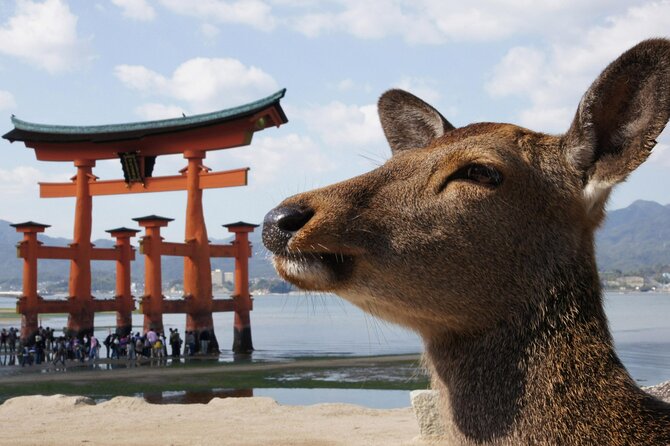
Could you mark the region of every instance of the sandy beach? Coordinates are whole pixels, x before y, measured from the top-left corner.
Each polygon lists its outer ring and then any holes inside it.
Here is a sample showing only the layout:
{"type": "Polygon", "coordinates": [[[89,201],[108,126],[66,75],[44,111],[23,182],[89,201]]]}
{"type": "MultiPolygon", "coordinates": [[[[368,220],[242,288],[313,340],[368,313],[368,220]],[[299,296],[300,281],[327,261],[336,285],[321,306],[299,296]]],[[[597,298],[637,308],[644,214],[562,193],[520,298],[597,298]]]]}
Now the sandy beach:
{"type": "MultiPolygon", "coordinates": [[[[21,446],[28,445],[146,445],[285,445],[422,445],[429,444],[420,438],[418,424],[411,408],[379,410],[347,404],[320,404],[308,406],[281,405],[267,397],[213,399],[207,404],[169,405],[152,405],[137,397],[118,397],[96,404],[92,399],[78,396],[53,395],[49,396],[25,396],[13,398],[0,405],[0,415],[2,434],[1,444],[21,446]]],[[[670,402],[670,381],[646,390],[670,402]]]]}
{"type": "MultiPolygon", "coordinates": [[[[21,446],[28,445],[158,445],[313,445],[423,445],[428,443],[421,439],[417,421],[412,408],[390,409],[370,409],[348,404],[320,404],[308,406],[281,405],[272,399],[264,397],[212,399],[208,404],[178,404],[152,405],[137,397],[118,397],[96,404],[94,400],[79,396],[52,395],[48,396],[25,396],[13,398],[0,405],[0,415],[2,434],[1,444],[21,446]]],[[[651,393],[670,402],[670,381],[647,389],[651,393]]]]}
{"type": "Polygon", "coordinates": [[[70,396],[56,395],[20,397],[10,399],[0,406],[0,419],[2,423],[2,444],[13,445],[193,445],[377,445],[421,445],[418,425],[411,408],[383,410],[375,410],[347,404],[321,404],[309,406],[283,406],[265,397],[213,399],[209,404],[175,405],[151,405],[139,398],[120,397],[98,404],[87,398],[70,396]]]}

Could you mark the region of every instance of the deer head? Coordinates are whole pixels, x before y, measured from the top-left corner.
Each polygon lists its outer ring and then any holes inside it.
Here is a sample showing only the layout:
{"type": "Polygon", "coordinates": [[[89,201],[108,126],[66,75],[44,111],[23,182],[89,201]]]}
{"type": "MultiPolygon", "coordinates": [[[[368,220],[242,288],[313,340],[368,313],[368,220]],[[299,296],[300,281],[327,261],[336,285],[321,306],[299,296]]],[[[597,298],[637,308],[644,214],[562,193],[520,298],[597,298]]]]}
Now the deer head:
{"type": "Polygon", "coordinates": [[[282,277],[303,289],[334,292],[371,313],[409,327],[426,336],[446,329],[461,332],[476,332],[534,311],[541,311],[548,288],[557,287],[556,272],[562,270],[561,281],[581,281],[578,287],[597,288],[593,250],[593,233],[602,220],[609,191],[647,158],[670,115],[670,42],[661,39],[645,41],[625,53],[603,71],[582,98],[572,125],[563,136],[545,135],[512,124],[478,123],[455,129],[436,109],[404,90],[389,90],[379,100],[379,116],[393,155],[381,168],[337,184],[289,197],[265,217],[263,242],[274,254],[274,265],[282,277]]]}

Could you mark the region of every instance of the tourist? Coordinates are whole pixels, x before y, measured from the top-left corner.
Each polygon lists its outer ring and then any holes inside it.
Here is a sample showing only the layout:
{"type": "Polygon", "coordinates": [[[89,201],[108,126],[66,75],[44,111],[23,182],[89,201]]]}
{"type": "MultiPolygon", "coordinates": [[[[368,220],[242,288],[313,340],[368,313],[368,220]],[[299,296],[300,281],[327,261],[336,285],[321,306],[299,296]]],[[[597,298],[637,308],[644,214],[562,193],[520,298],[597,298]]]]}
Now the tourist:
{"type": "Polygon", "coordinates": [[[128,343],[128,335],[123,335],[125,336],[120,336],[119,343],[119,358],[122,357],[126,357],[128,348],[127,349],[128,343]]]}
{"type": "Polygon", "coordinates": [[[186,331],[185,338],[186,345],[185,348],[185,356],[192,356],[195,352],[195,348],[196,344],[195,337],[193,331],[186,331]]]}
{"type": "Polygon", "coordinates": [[[152,352],[151,354],[152,358],[156,358],[161,359],[163,358],[163,344],[161,338],[162,337],[158,337],[156,341],[152,344],[152,352]]]}
{"type": "Polygon", "coordinates": [[[78,362],[83,362],[85,358],[85,346],[82,341],[75,337],[73,340],[73,348],[76,360],[80,361],[78,362]]]}
{"type": "Polygon", "coordinates": [[[201,353],[206,356],[209,352],[210,335],[208,330],[204,329],[200,334],[200,343],[201,353]]]}
{"type": "Polygon", "coordinates": [[[110,329],[107,336],[103,342],[104,347],[105,345],[106,351],[106,356],[108,360],[110,357],[111,350],[112,336],[111,329],[110,329]]]}
{"type": "Polygon", "coordinates": [[[7,353],[8,349],[8,344],[7,346],[9,334],[5,328],[2,328],[2,330],[0,333],[0,350],[4,350],[4,353],[7,353]]]}
{"type": "Polygon", "coordinates": [[[158,339],[158,335],[156,331],[152,328],[146,334],[146,336],[149,342],[153,345],[158,339]]]}
{"type": "Polygon", "coordinates": [[[68,338],[67,341],[67,355],[68,359],[72,360],[76,360],[75,345],[75,338],[68,338]]]}
{"type": "Polygon", "coordinates": [[[17,353],[18,363],[22,365],[23,367],[23,343],[21,340],[18,345],[18,349],[17,353]]]}
{"type": "Polygon", "coordinates": [[[136,332],[134,339],[135,339],[135,344],[134,346],[136,358],[139,359],[140,356],[143,356],[144,342],[139,332],[136,332]]]}
{"type": "Polygon", "coordinates": [[[16,347],[17,333],[18,330],[13,327],[10,327],[9,331],[8,338],[9,351],[11,355],[14,355],[16,347]]]}
{"type": "Polygon", "coordinates": [[[98,355],[99,342],[98,341],[98,340],[93,333],[90,338],[89,356],[88,357],[89,361],[90,361],[94,362],[98,355]]]}
{"type": "Polygon", "coordinates": [[[111,355],[111,359],[120,359],[120,340],[118,334],[114,333],[112,337],[111,344],[111,348],[112,350],[111,355]]]}
{"type": "Polygon", "coordinates": [[[53,348],[53,342],[54,340],[53,335],[53,331],[50,327],[46,327],[43,334],[44,346],[44,350],[46,353],[46,361],[50,361],[53,348]]]}
{"type": "Polygon", "coordinates": [[[170,329],[171,332],[170,337],[170,343],[172,350],[172,358],[179,357],[179,353],[181,348],[182,340],[179,334],[178,329],[174,328],[176,329],[170,329]]]}
{"type": "Polygon", "coordinates": [[[147,336],[145,336],[147,335],[143,336],[143,356],[144,356],[148,358],[152,356],[152,353],[153,347],[147,336]]]}
{"type": "Polygon", "coordinates": [[[64,337],[60,337],[55,343],[55,349],[56,349],[53,361],[54,365],[60,361],[64,367],[66,365],[65,361],[67,357],[67,343],[64,337]]]}
{"type": "Polygon", "coordinates": [[[130,360],[136,360],[137,356],[137,351],[136,344],[137,340],[135,336],[134,337],[131,331],[128,335],[127,352],[127,359],[130,360]]]}
{"type": "Polygon", "coordinates": [[[155,330],[152,328],[146,333],[147,343],[149,344],[150,348],[150,355],[151,357],[155,357],[155,345],[158,340],[158,335],[155,330]]]}
{"type": "Polygon", "coordinates": [[[164,334],[165,333],[160,333],[159,338],[161,342],[162,346],[162,357],[166,357],[165,358],[168,356],[167,345],[167,340],[164,334]]]}
{"type": "Polygon", "coordinates": [[[41,330],[35,335],[33,347],[35,358],[35,363],[40,365],[44,358],[44,337],[39,333],[43,331],[41,330]]]}
{"type": "Polygon", "coordinates": [[[33,349],[27,344],[21,346],[20,351],[20,363],[22,367],[26,365],[26,364],[30,366],[31,365],[33,364],[33,359],[34,349],[33,349]]]}

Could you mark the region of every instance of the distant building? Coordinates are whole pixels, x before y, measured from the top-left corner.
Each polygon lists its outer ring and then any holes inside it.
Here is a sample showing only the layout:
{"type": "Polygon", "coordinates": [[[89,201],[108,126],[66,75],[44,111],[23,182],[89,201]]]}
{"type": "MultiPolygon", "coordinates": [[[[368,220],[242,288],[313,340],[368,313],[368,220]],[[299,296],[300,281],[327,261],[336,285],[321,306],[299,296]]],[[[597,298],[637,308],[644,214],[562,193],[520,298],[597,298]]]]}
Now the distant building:
{"type": "Polygon", "coordinates": [[[621,278],[621,280],[625,286],[629,288],[639,289],[644,287],[645,283],[645,281],[644,277],[638,276],[625,276],[621,278]]]}
{"type": "Polygon", "coordinates": [[[212,286],[217,287],[222,287],[224,283],[224,274],[220,269],[216,269],[212,271],[211,270],[211,274],[212,286]]]}
{"type": "Polygon", "coordinates": [[[224,272],[223,275],[223,281],[226,282],[234,283],[234,273],[232,272],[224,272]]]}

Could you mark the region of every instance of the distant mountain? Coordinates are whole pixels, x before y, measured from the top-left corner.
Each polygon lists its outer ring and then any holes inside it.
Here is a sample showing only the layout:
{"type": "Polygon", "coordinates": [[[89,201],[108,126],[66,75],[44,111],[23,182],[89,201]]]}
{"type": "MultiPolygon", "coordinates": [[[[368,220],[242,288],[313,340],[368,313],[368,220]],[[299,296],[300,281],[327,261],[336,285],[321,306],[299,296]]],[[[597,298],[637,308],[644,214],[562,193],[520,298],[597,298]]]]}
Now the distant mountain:
{"type": "MultiPolygon", "coordinates": [[[[20,286],[21,282],[22,261],[16,257],[16,245],[22,238],[7,221],[0,220],[0,286],[20,286]]],[[[253,246],[253,255],[249,262],[250,278],[277,278],[276,274],[269,260],[269,254],[262,245],[260,228],[249,235],[253,246]]],[[[39,260],[39,281],[67,281],[70,266],[68,261],[60,260],[39,260]]],[[[183,259],[178,257],[166,257],[162,259],[164,281],[168,283],[172,281],[181,281],[183,274],[183,259]]],[[[115,267],[114,262],[94,261],[92,266],[94,285],[102,283],[114,283],[115,267]]],[[[133,281],[142,281],[144,276],[144,257],[136,251],[136,260],[132,266],[133,281]]],[[[39,234],[38,239],[46,245],[53,246],[67,246],[71,241],[70,239],[50,237],[44,234],[39,234]]],[[[227,271],[234,271],[234,259],[212,259],[212,268],[227,271]]],[[[114,246],[114,241],[110,239],[97,239],[92,242],[97,247],[108,248],[114,246]]],[[[211,239],[212,243],[221,244],[232,242],[232,236],[225,239],[211,239]]],[[[137,239],[133,239],[133,243],[137,249],[137,239]]]]}
{"type": "Polygon", "coordinates": [[[624,272],[637,271],[647,268],[654,268],[661,265],[670,265],[670,205],[662,205],[652,201],[638,200],[626,208],[608,212],[604,225],[596,234],[597,256],[598,264],[600,271],[613,270],[620,270],[624,272]]]}
{"type": "MultiPolygon", "coordinates": [[[[618,270],[629,272],[670,264],[670,205],[663,206],[655,202],[639,200],[626,208],[609,212],[603,226],[596,234],[597,256],[600,271],[618,270]]],[[[0,286],[21,286],[22,261],[16,258],[16,244],[21,238],[9,222],[0,220],[0,286]]],[[[250,278],[276,278],[277,276],[271,264],[269,253],[262,244],[261,227],[249,235],[253,246],[253,255],[250,261],[250,278]]],[[[39,281],[66,281],[69,273],[69,262],[60,260],[39,260],[39,281]]],[[[183,274],[183,259],[178,257],[163,257],[163,277],[165,282],[181,281],[183,274]]],[[[113,284],[115,271],[114,262],[93,262],[94,282],[113,284]]],[[[144,257],[137,252],[136,260],[133,264],[132,271],[134,281],[142,281],[144,274],[144,257]]],[[[231,259],[212,259],[212,268],[233,271],[235,262],[231,259]]],[[[71,241],[64,238],[54,238],[40,233],[39,239],[46,245],[64,246],[71,241]]],[[[112,247],[115,241],[109,239],[100,239],[93,242],[97,247],[112,247]]],[[[213,239],[212,243],[229,243],[233,238],[213,239]]]]}

